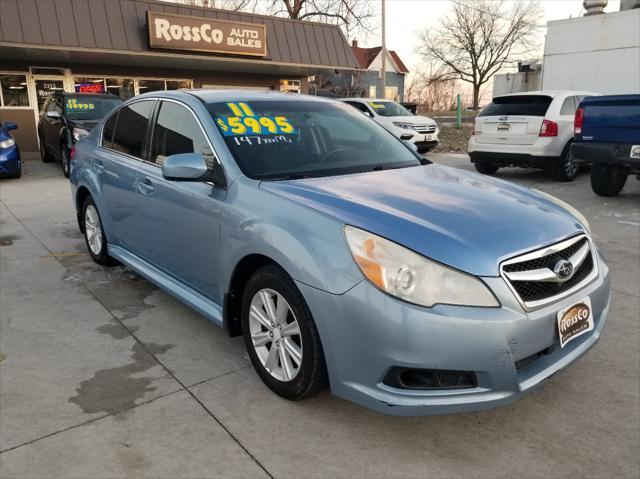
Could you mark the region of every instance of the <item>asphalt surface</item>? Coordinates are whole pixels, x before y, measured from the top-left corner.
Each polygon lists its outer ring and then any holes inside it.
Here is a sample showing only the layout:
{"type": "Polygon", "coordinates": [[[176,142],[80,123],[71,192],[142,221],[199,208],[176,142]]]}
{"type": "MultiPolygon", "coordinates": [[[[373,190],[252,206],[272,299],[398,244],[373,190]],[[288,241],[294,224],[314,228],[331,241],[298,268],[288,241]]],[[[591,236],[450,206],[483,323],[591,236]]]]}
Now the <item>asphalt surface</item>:
{"type": "MultiPolygon", "coordinates": [[[[249,362],[240,338],[229,339],[222,330],[123,267],[102,268],[91,261],[78,230],[67,183],[58,164],[44,164],[30,154],[21,180],[0,181],[0,477],[232,477],[493,478],[564,477],[635,478],[640,477],[640,183],[631,177],[621,197],[605,199],[592,194],[586,173],[572,183],[554,183],[538,171],[501,170],[497,176],[552,193],[580,209],[591,221],[594,236],[610,264],[613,280],[612,309],[600,342],[585,357],[509,407],[473,414],[434,417],[400,418],[380,415],[331,396],[327,391],[305,402],[289,402],[274,395],[259,380],[249,362]]],[[[471,168],[465,156],[428,155],[434,160],[460,168],[471,168]]]]}

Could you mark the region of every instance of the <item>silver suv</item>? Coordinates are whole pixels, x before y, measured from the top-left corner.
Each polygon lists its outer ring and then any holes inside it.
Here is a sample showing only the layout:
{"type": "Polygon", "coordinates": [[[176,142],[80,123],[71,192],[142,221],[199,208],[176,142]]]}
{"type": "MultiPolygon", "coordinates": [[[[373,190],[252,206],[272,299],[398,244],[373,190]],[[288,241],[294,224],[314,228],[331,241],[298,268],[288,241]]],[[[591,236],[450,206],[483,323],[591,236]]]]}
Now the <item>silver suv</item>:
{"type": "Polygon", "coordinates": [[[495,97],[491,103],[481,111],[475,120],[474,130],[468,144],[469,155],[479,173],[493,174],[501,167],[514,166],[546,169],[557,181],[571,181],[576,177],[579,165],[573,158],[570,146],[573,141],[573,122],[576,109],[582,99],[596,93],[572,91],[533,91],[495,97]]]}

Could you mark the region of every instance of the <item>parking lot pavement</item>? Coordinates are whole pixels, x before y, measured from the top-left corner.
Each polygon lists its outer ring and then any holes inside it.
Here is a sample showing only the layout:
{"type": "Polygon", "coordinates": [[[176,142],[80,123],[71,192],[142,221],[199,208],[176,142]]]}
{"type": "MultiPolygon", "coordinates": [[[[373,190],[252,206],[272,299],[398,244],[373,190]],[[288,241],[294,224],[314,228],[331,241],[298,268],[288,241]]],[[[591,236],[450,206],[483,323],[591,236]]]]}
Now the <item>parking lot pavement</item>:
{"type": "MultiPolygon", "coordinates": [[[[639,477],[640,467],[640,183],[631,177],[621,197],[605,199],[592,194],[586,173],[571,183],[554,183],[537,171],[503,169],[496,176],[554,194],[581,210],[592,223],[593,234],[611,266],[613,278],[612,310],[600,342],[576,364],[511,406],[482,413],[437,417],[399,418],[379,415],[324,393],[305,402],[289,402],[272,394],[259,380],[250,365],[240,338],[228,338],[223,331],[123,267],[103,268],[91,262],[77,225],[66,182],[57,164],[44,164],[27,154],[23,179],[0,182],[0,477],[420,477],[639,477]]],[[[433,160],[456,167],[472,169],[465,156],[429,155],[433,160]]]]}

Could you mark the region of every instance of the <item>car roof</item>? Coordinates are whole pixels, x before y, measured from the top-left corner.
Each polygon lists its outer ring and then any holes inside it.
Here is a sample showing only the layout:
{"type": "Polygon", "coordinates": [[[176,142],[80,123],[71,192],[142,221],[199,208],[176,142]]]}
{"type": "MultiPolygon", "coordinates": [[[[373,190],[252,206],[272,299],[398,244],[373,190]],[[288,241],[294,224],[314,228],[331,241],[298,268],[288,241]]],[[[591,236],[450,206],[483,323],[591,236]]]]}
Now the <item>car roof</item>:
{"type": "Polygon", "coordinates": [[[179,98],[185,95],[195,96],[206,103],[233,102],[234,101],[306,101],[333,102],[334,100],[322,97],[309,95],[290,93],[285,93],[274,91],[228,90],[189,89],[187,90],[181,90],[152,92],[144,94],[146,96],[161,96],[169,98],[179,98]]]}
{"type": "Polygon", "coordinates": [[[549,96],[553,98],[557,96],[564,95],[588,95],[593,96],[599,94],[592,92],[581,91],[565,90],[538,90],[540,91],[535,91],[519,92],[501,95],[494,96],[493,98],[499,98],[513,96],[517,96],[540,95],[549,96]]]}
{"type": "Polygon", "coordinates": [[[398,103],[394,101],[386,99],[376,98],[371,98],[355,97],[353,98],[340,98],[337,100],[344,101],[358,101],[367,103],[368,102],[391,102],[398,103]]]}

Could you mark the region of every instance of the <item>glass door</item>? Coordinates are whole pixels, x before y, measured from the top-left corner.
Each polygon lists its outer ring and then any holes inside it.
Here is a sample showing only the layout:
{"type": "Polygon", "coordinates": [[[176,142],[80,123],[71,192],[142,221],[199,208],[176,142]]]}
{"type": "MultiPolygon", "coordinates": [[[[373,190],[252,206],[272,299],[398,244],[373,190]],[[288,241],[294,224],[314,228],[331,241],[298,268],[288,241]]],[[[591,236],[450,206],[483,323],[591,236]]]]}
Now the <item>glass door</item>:
{"type": "Polygon", "coordinates": [[[57,78],[34,78],[35,92],[37,101],[38,113],[40,113],[44,104],[49,96],[55,91],[60,91],[64,90],[64,79],[59,77],[57,78]]]}

